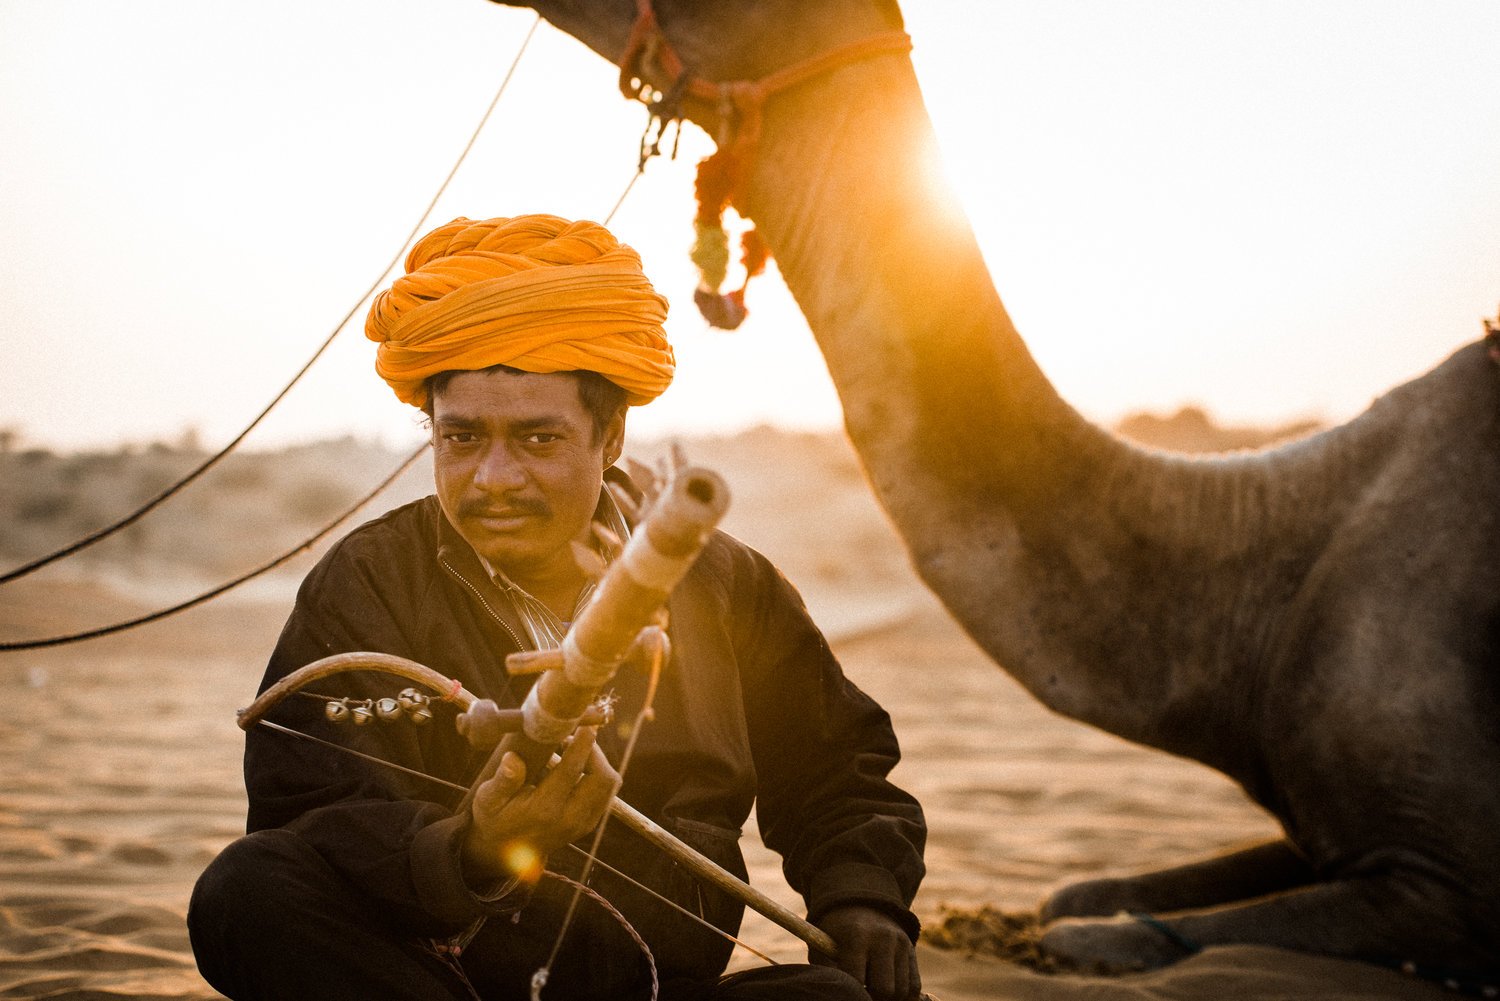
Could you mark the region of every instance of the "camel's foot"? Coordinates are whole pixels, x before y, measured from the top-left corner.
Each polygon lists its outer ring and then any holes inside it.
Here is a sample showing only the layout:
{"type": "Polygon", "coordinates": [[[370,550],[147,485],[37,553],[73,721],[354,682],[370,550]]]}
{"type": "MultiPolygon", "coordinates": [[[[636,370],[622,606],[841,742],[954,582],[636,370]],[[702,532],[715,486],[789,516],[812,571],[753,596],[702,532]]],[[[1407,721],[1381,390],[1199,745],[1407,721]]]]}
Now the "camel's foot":
{"type": "Polygon", "coordinates": [[[1131,912],[1165,913],[1206,908],[1276,893],[1305,884],[1313,878],[1312,869],[1298,851],[1283,839],[1171,868],[1123,877],[1088,880],[1062,888],[1042,904],[1041,915],[1044,921],[1073,917],[1107,917],[1122,911],[1131,912]]]}
{"type": "Polygon", "coordinates": [[[1167,931],[1149,918],[1120,914],[1112,918],[1063,919],[1047,926],[1039,942],[1041,952],[1062,967],[1088,972],[1113,973],[1135,972],[1159,968],[1180,960],[1197,951],[1195,946],[1167,931]]]}
{"type": "Polygon", "coordinates": [[[1044,923],[1066,918],[1110,917],[1119,913],[1151,909],[1137,897],[1135,880],[1118,878],[1102,878],[1071,884],[1057,891],[1041,903],[1040,916],[1044,923]]]}

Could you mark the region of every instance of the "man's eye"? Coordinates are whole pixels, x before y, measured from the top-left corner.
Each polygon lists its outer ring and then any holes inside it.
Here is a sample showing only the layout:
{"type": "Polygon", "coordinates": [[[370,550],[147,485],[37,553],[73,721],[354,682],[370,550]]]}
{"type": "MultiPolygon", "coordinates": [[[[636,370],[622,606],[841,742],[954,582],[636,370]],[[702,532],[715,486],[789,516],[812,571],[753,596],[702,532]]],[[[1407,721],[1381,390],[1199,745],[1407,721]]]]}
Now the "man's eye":
{"type": "Polygon", "coordinates": [[[542,432],[537,432],[527,436],[525,440],[531,444],[549,444],[559,439],[559,436],[555,434],[542,432]]]}
{"type": "Polygon", "coordinates": [[[467,444],[472,443],[477,440],[476,435],[470,432],[451,432],[443,435],[443,439],[447,442],[453,444],[467,444]]]}

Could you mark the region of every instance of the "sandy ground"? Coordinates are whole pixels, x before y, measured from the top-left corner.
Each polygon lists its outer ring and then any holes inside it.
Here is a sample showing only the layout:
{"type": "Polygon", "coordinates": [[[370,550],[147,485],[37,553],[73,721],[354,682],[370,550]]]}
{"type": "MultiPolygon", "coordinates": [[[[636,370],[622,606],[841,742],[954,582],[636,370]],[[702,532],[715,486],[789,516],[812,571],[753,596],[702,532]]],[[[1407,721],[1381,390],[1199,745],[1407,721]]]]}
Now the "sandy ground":
{"type": "MultiPolygon", "coordinates": [[[[196,974],[182,921],[193,881],[217,851],[242,831],[244,808],[235,710],[249,701],[285,612],[284,600],[216,604],[118,636],[39,652],[0,655],[0,681],[7,705],[0,726],[0,998],[199,999],[218,997],[196,974]]],[[[811,580],[804,590],[853,679],[891,710],[906,754],[895,777],[924,801],[930,823],[929,876],[916,905],[933,922],[945,907],[1029,908],[1050,888],[1075,878],[1173,863],[1275,833],[1274,824],[1225,779],[1195,764],[1139,748],[1048,713],[977,652],[935,602],[905,575],[877,566],[830,569],[827,553],[782,550],[811,580]]],[[[922,946],[928,987],[942,998],[1425,998],[1442,992],[1383,971],[1262,950],[1213,950],[1165,974],[1109,982],[1040,976],[1000,963],[922,946]]],[[[21,582],[0,592],[0,637],[38,636],[115,619],[134,607],[112,590],[56,578],[21,582]]],[[[776,958],[799,959],[802,946],[763,919],[751,918],[745,938],[776,958]]],[[[791,902],[774,858],[754,843],[750,850],[754,882],[791,902]]],[[[900,559],[885,542],[860,558],[900,559]]]]}

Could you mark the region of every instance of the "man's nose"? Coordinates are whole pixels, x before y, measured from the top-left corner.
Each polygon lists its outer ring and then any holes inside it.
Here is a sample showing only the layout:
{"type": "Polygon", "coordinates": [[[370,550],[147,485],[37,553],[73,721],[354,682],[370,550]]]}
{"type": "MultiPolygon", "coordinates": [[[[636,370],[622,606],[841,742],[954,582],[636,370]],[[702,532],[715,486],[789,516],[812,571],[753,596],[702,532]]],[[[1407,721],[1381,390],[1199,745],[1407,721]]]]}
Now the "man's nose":
{"type": "Polygon", "coordinates": [[[492,493],[503,493],[519,489],[525,485],[527,476],[523,465],[506,443],[493,443],[486,451],[477,467],[474,478],[474,486],[492,493]]]}

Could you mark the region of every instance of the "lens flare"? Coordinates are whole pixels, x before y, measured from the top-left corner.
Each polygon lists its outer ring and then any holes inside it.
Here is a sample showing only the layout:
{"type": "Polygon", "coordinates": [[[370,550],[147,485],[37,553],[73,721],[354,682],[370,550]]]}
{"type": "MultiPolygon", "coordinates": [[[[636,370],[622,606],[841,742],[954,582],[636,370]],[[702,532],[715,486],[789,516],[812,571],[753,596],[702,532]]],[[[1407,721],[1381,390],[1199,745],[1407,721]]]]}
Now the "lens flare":
{"type": "Polygon", "coordinates": [[[507,870],[526,882],[533,883],[539,880],[543,869],[543,860],[540,854],[530,842],[522,840],[508,842],[501,850],[501,858],[507,870]]]}

